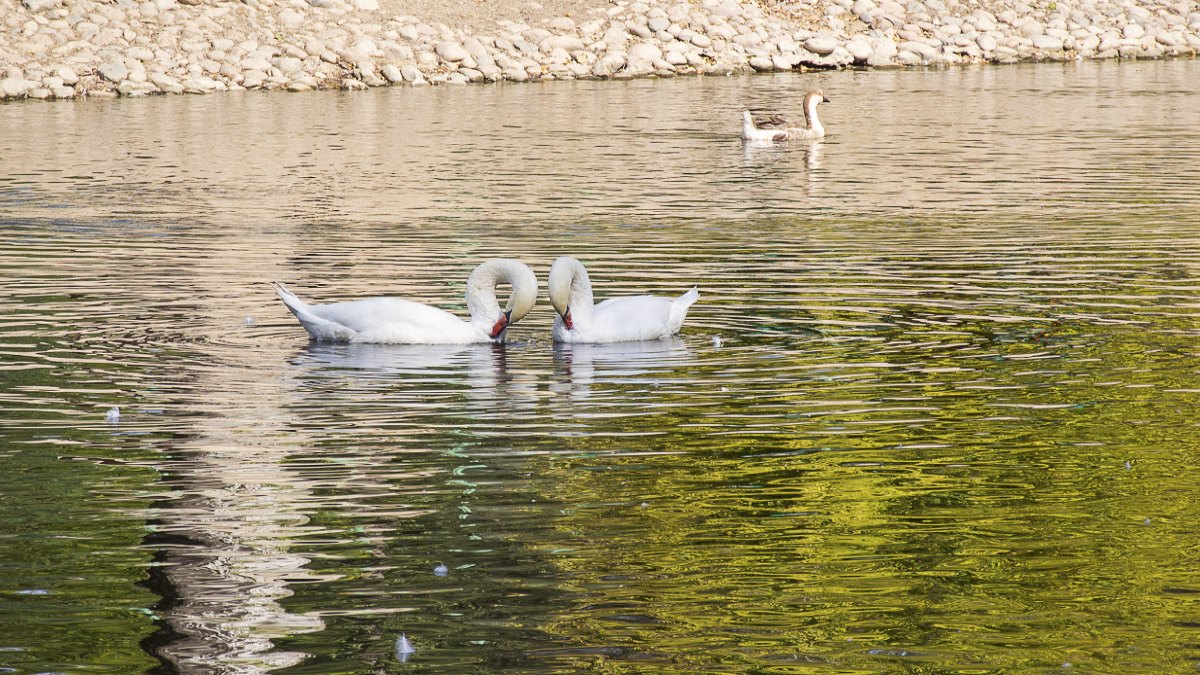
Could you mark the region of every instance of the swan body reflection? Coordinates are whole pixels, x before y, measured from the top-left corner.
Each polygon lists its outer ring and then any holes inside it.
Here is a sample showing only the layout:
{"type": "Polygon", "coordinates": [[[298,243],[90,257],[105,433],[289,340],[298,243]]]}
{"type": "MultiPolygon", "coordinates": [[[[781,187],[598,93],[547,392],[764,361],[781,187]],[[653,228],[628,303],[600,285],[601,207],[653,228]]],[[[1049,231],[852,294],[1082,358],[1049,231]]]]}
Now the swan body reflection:
{"type": "Polygon", "coordinates": [[[554,352],[557,373],[566,377],[563,381],[551,385],[551,392],[582,398],[590,397],[592,385],[599,383],[628,383],[653,379],[672,380],[671,371],[691,361],[693,357],[682,339],[677,336],[655,341],[626,342],[611,344],[580,344],[560,343],[555,345],[554,352]]]}

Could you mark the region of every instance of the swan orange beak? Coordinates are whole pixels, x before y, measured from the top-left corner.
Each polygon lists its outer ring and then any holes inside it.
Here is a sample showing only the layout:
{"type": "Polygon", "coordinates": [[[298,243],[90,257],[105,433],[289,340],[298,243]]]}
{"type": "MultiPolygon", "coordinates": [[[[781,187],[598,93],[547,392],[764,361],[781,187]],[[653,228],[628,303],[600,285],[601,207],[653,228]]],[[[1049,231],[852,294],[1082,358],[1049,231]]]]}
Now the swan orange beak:
{"type": "Polygon", "coordinates": [[[573,320],[572,322],[569,306],[564,312],[562,316],[564,326],[569,330],[573,329],[573,320]]]}
{"type": "Polygon", "coordinates": [[[494,325],[489,336],[492,339],[497,339],[501,337],[508,326],[510,321],[511,311],[502,313],[500,317],[494,325]]]}

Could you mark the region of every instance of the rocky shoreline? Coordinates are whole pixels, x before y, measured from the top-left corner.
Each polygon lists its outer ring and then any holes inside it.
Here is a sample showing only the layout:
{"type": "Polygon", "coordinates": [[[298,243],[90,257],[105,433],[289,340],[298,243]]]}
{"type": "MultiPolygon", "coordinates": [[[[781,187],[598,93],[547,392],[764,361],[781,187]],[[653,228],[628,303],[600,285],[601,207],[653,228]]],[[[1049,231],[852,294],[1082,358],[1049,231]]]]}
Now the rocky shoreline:
{"type": "Polygon", "coordinates": [[[161,93],[204,93],[247,89],[303,91],[330,87],[354,90],[387,85],[466,84],[475,82],[621,78],[836,68],[937,67],[961,63],[1194,56],[1200,51],[1200,1],[1064,0],[800,0],[798,3],[759,3],[752,0],[588,0],[570,8],[578,20],[537,4],[478,6],[479,11],[502,13],[516,8],[550,16],[544,20],[521,19],[521,11],[482,21],[492,26],[453,28],[443,22],[397,13],[411,8],[393,0],[0,0],[0,98],[73,99],[82,96],[146,96],[161,93]]]}

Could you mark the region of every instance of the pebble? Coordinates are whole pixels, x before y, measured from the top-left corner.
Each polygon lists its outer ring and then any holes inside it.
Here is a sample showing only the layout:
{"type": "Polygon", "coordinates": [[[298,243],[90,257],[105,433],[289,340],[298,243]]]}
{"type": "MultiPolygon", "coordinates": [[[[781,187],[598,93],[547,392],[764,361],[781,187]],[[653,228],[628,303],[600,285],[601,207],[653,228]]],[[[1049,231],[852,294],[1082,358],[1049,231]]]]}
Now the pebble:
{"type": "Polygon", "coordinates": [[[1160,3],[1153,0],[1071,0],[1051,4],[987,0],[977,3],[949,3],[937,0],[799,0],[783,10],[749,0],[625,0],[572,17],[557,15],[535,18],[542,5],[532,5],[523,20],[500,19],[492,34],[478,33],[410,16],[379,16],[380,0],[251,0],[232,6],[201,0],[20,0],[0,19],[9,38],[0,45],[0,98],[72,98],[84,91],[90,96],[141,96],[165,93],[205,93],[235,89],[283,89],[298,91],[326,87],[361,89],[370,86],[591,78],[670,77],[683,73],[712,74],[845,67],[855,64],[881,68],[1045,59],[1193,57],[1200,48],[1200,13],[1192,3],[1160,3]]]}

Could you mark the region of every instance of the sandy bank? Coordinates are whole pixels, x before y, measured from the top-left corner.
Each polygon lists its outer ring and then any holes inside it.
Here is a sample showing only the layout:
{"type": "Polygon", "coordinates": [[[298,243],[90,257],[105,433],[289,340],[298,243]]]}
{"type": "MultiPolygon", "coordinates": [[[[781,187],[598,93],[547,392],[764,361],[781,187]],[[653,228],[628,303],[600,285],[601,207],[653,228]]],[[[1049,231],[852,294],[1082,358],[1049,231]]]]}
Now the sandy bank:
{"type": "Polygon", "coordinates": [[[958,2],[953,0],[804,0],[790,4],[732,0],[602,2],[598,0],[499,1],[483,4],[470,0],[247,0],[235,2],[196,0],[0,0],[0,97],[41,99],[170,93],[204,93],[239,89],[292,90],[559,79],[612,78],[858,67],[936,67],[976,62],[1194,56],[1200,48],[1200,1],[1100,0],[958,2]]]}

